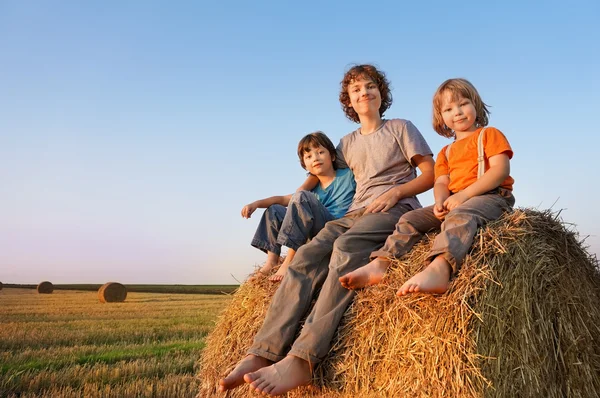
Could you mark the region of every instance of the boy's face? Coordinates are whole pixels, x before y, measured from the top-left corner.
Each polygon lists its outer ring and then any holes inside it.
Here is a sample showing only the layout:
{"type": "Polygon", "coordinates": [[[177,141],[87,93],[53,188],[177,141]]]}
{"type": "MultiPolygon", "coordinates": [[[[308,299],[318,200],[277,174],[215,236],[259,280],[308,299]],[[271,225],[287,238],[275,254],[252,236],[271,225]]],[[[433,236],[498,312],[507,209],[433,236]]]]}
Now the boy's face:
{"type": "Polygon", "coordinates": [[[476,131],[476,118],[477,116],[475,107],[469,99],[459,95],[453,95],[452,91],[447,90],[442,94],[442,98],[440,111],[445,124],[450,129],[458,133],[472,131],[476,131]]]}
{"type": "Polygon", "coordinates": [[[351,82],[348,86],[348,93],[350,98],[351,106],[359,116],[364,115],[378,116],[381,105],[381,95],[376,83],[367,77],[358,77],[357,79],[351,82]]]}
{"type": "Polygon", "coordinates": [[[318,147],[312,146],[308,152],[304,152],[303,156],[303,160],[307,171],[313,175],[317,176],[329,173],[333,170],[333,161],[336,159],[333,159],[329,151],[323,146],[319,145],[318,147]]]}

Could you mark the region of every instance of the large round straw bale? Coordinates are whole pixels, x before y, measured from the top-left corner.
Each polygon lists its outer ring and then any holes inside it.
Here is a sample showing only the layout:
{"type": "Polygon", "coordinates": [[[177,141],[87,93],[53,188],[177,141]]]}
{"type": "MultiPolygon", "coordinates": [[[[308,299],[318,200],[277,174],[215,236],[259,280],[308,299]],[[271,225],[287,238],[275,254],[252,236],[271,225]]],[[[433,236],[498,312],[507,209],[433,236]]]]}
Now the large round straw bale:
{"type": "Polygon", "coordinates": [[[40,283],[39,283],[37,287],[37,292],[40,294],[49,294],[53,293],[54,287],[52,283],[48,281],[44,281],[40,283]]]}
{"type": "Polygon", "coordinates": [[[2,282],[0,282],[0,290],[2,290],[3,286],[2,282]]]}
{"type": "Polygon", "coordinates": [[[100,287],[98,291],[98,296],[99,300],[103,303],[112,302],[124,302],[127,296],[127,290],[125,286],[119,283],[115,282],[109,282],[100,287]]]}
{"type": "MultiPolygon", "coordinates": [[[[421,269],[433,235],[428,236],[400,261],[395,261],[381,284],[361,290],[342,319],[329,354],[315,369],[313,387],[298,389],[290,393],[289,397],[319,396],[340,397],[593,397],[600,391],[600,273],[597,260],[587,253],[576,232],[562,222],[556,213],[518,209],[479,231],[461,270],[452,281],[449,291],[442,295],[413,294],[399,298],[394,295],[404,281],[421,269]]],[[[241,286],[209,336],[201,360],[199,397],[219,396],[216,389],[219,378],[245,355],[263,321],[271,297],[277,287],[264,278],[258,278],[241,286]]],[[[246,386],[232,390],[228,397],[245,397],[249,393],[246,386]]]]}

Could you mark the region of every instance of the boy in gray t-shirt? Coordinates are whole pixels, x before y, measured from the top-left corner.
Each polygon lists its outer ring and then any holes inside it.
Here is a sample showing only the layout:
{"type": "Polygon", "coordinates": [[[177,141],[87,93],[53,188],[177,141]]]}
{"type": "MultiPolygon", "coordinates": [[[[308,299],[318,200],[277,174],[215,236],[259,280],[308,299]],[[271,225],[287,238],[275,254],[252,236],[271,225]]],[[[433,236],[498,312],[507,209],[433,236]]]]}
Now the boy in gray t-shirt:
{"type": "Polygon", "coordinates": [[[338,156],[354,173],[357,185],[353,203],[345,216],[330,222],[308,243],[300,247],[271,303],[261,330],[257,334],[247,356],[219,383],[222,392],[247,382],[257,392],[272,395],[282,394],[299,386],[310,383],[314,366],[324,358],[330,348],[331,340],[342,316],[356,293],[343,287],[338,278],[366,264],[371,252],[380,248],[391,233],[401,215],[421,206],[415,196],[433,187],[434,165],[431,150],[415,126],[410,122],[402,119],[384,120],[382,116],[392,103],[389,84],[384,74],[371,65],[357,65],[345,74],[341,84],[340,101],[348,118],[361,124],[361,128],[342,138],[337,150],[338,156]],[[298,337],[297,332],[315,296],[316,301],[298,337]],[[422,172],[416,176],[416,167],[422,172]]]}

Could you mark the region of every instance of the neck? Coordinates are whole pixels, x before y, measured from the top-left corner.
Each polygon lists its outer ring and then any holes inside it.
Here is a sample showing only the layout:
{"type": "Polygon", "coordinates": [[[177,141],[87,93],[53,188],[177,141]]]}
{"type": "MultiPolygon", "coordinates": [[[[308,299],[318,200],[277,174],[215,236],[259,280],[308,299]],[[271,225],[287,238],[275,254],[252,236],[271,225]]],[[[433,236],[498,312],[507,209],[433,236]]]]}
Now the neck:
{"type": "Polygon", "coordinates": [[[371,134],[377,130],[383,123],[383,121],[378,113],[376,116],[368,117],[360,117],[361,127],[361,135],[367,135],[371,134]]]}
{"type": "Polygon", "coordinates": [[[457,140],[461,140],[467,138],[472,135],[476,132],[478,128],[476,127],[474,127],[466,131],[455,131],[456,139],[457,140]]]}
{"type": "Polygon", "coordinates": [[[332,183],[336,176],[336,171],[332,168],[328,171],[316,176],[318,179],[322,188],[324,189],[326,188],[332,183]]]}

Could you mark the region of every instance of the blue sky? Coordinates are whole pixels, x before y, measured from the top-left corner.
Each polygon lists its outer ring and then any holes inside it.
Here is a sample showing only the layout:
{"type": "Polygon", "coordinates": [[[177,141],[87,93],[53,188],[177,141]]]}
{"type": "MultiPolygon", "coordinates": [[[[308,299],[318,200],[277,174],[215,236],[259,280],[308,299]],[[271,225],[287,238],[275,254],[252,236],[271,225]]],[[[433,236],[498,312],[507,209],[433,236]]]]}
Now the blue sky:
{"type": "MultiPolygon", "coordinates": [[[[386,72],[393,85],[394,102],[386,117],[410,119],[421,131],[435,153],[448,142],[431,128],[431,98],[438,85],[449,77],[464,77],[472,81],[491,110],[490,124],[505,132],[516,153],[511,164],[518,206],[560,209],[564,220],[575,225],[594,253],[600,253],[600,222],[595,203],[600,194],[593,166],[600,143],[598,123],[600,55],[598,49],[600,7],[596,1],[548,2],[376,2],[234,2],[0,1],[0,270],[0,282],[33,283],[48,279],[56,283],[102,283],[112,280],[128,283],[173,283],[194,284],[237,283],[265,259],[262,253],[248,246],[262,211],[245,221],[239,214],[243,205],[258,198],[293,192],[305,177],[294,152],[299,139],[308,132],[322,129],[335,142],[358,126],[346,120],[338,101],[339,83],[346,69],[353,63],[374,63],[386,72]]],[[[432,192],[419,196],[424,205],[432,204],[432,192]]]]}

